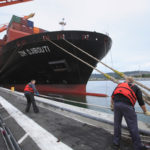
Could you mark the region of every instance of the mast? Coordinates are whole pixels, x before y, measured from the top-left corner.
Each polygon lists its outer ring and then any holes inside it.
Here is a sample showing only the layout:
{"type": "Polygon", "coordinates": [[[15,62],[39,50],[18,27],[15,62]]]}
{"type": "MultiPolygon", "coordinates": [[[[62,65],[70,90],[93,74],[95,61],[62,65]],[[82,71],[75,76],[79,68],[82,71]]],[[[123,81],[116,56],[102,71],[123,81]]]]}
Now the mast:
{"type": "Polygon", "coordinates": [[[58,23],[61,25],[61,30],[64,30],[64,26],[66,25],[65,19],[63,17],[61,22],[58,23]]]}

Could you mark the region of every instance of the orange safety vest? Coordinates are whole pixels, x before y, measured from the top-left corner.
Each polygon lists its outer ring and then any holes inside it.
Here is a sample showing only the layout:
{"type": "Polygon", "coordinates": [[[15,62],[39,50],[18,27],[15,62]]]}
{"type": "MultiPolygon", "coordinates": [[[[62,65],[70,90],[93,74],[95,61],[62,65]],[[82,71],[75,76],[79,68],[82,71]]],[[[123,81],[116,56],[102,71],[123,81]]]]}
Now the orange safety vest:
{"type": "Polygon", "coordinates": [[[118,85],[114,91],[112,97],[113,99],[116,94],[121,94],[125,96],[129,99],[130,99],[130,101],[132,104],[134,106],[136,102],[137,98],[135,94],[135,93],[128,84],[129,83],[122,83],[118,84],[118,85]]]}
{"type": "Polygon", "coordinates": [[[32,89],[29,85],[30,84],[27,84],[24,89],[24,92],[28,91],[29,92],[34,93],[33,87],[32,89]]]}

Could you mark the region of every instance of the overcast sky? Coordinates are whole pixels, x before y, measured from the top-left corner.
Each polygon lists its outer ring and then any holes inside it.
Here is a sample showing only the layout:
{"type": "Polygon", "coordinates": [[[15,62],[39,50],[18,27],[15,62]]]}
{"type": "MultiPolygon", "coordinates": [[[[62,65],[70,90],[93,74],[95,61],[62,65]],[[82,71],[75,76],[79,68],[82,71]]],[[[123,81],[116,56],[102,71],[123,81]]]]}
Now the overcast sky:
{"type": "MultiPolygon", "coordinates": [[[[23,16],[35,12],[36,16],[30,20],[34,20],[35,26],[51,31],[61,30],[61,28],[58,23],[64,17],[68,25],[64,28],[67,30],[83,30],[94,31],[102,33],[108,33],[111,38],[112,38],[113,42],[112,48],[108,54],[102,61],[115,68],[121,71],[145,70],[150,71],[150,0],[34,0],[33,2],[29,2],[0,8],[0,24],[6,23],[10,21],[11,16],[14,14],[19,16],[23,16]]],[[[98,64],[98,68],[105,72],[109,72],[109,70],[105,68],[98,64]]],[[[2,33],[0,36],[1,38],[3,34],[2,33]]]]}

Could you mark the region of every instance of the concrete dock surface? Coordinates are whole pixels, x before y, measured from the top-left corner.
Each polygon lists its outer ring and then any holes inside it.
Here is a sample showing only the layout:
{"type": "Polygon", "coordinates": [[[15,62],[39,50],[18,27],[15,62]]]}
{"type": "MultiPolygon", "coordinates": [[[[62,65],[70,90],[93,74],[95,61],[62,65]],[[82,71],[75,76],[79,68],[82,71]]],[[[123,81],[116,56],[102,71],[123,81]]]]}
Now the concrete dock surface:
{"type": "MultiPolygon", "coordinates": [[[[32,107],[31,108],[29,113],[25,113],[25,109],[26,105],[25,97],[11,92],[0,89],[0,94],[1,98],[0,103],[4,108],[1,107],[0,114],[8,127],[12,132],[17,141],[20,143],[20,147],[24,150],[64,150],[113,150],[112,146],[112,142],[113,136],[108,130],[113,130],[113,126],[94,120],[69,112],[62,110],[58,108],[50,107],[48,109],[39,105],[40,113],[34,113],[32,107]]],[[[121,146],[121,150],[133,150],[132,141],[129,139],[122,138],[121,146]]],[[[6,150],[5,144],[0,134],[0,144],[1,150],[6,150]]]]}

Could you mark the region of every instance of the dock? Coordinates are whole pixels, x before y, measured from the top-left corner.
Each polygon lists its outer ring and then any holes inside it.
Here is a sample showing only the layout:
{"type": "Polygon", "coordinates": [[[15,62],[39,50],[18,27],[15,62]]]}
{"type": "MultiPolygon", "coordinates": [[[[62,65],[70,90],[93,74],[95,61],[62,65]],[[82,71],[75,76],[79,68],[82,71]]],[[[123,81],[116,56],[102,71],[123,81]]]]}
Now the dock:
{"type": "MultiPolygon", "coordinates": [[[[71,106],[71,105],[58,102],[48,99],[37,97],[35,97],[38,106],[40,110],[40,113],[34,113],[32,107],[31,108],[29,113],[25,113],[26,101],[25,97],[24,97],[23,93],[19,92],[13,92],[7,89],[0,88],[0,114],[4,121],[6,125],[11,131],[13,135],[18,142],[20,146],[23,150],[84,150],[113,150],[112,146],[113,134],[113,126],[105,122],[100,121],[100,120],[89,117],[89,113],[94,113],[94,111],[90,110],[89,111],[84,108],[76,108],[76,106],[71,106]],[[85,113],[87,115],[81,115],[80,111],[85,113]]],[[[130,138],[122,138],[121,150],[133,150],[132,143],[130,138]]],[[[1,150],[7,150],[6,146],[0,133],[0,144],[1,150]]],[[[98,114],[107,117],[103,114],[99,112],[98,114]]],[[[145,126],[145,129],[149,130],[150,128],[145,126]]],[[[98,115],[95,112],[95,117],[98,115]]]]}

